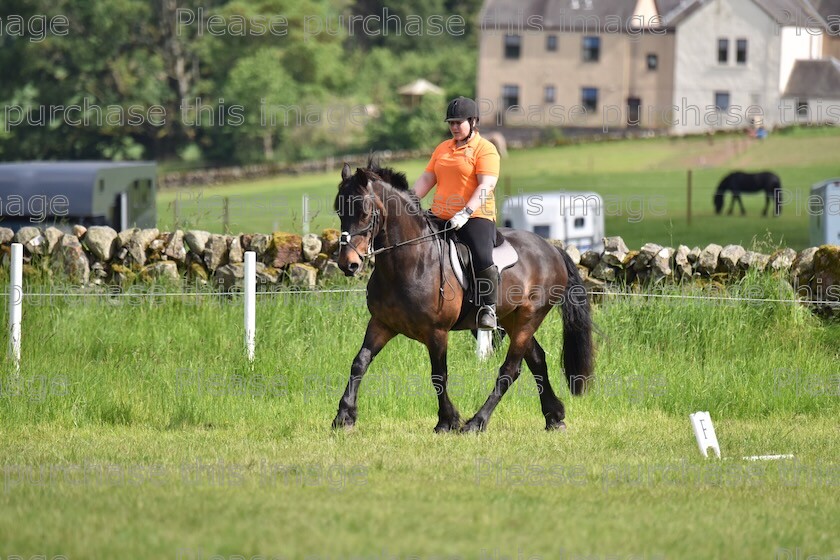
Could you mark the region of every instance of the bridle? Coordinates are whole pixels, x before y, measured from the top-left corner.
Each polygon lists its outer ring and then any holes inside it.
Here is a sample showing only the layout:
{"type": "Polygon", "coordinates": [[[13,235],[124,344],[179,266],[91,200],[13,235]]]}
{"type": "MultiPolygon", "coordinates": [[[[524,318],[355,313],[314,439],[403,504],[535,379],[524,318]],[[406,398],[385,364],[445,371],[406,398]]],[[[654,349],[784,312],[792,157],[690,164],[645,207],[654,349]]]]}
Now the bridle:
{"type": "Polygon", "coordinates": [[[353,231],[342,231],[339,238],[339,246],[342,247],[349,245],[353,250],[361,259],[365,259],[399,247],[421,241],[428,238],[437,237],[455,228],[451,225],[436,231],[432,228],[432,232],[404,241],[393,244],[389,246],[374,249],[374,238],[378,235],[379,231],[375,231],[381,218],[380,208],[376,207],[372,210],[370,222],[363,228],[353,231]],[[363,255],[352,241],[352,237],[365,234],[368,240],[367,251],[363,255]]]}
{"type": "Polygon", "coordinates": [[[381,218],[381,213],[378,207],[373,208],[370,222],[363,228],[353,231],[342,231],[339,238],[339,247],[350,246],[353,250],[363,261],[368,258],[402,246],[415,243],[432,237],[437,243],[440,260],[440,273],[441,279],[440,292],[441,302],[444,298],[444,285],[449,283],[445,276],[444,267],[443,234],[455,229],[453,225],[436,230],[432,225],[430,218],[426,215],[423,215],[431,232],[420,236],[385,247],[374,249],[374,239],[379,233],[377,226],[381,218]],[[368,241],[366,254],[362,254],[352,241],[352,237],[365,234],[368,241]]]}
{"type": "Polygon", "coordinates": [[[339,246],[342,247],[349,245],[362,260],[378,253],[373,248],[373,241],[378,232],[374,233],[376,226],[380,219],[380,212],[379,208],[374,208],[370,222],[363,228],[351,232],[347,231],[342,231],[339,238],[339,246]],[[366,254],[365,252],[364,256],[352,242],[352,237],[367,234],[368,241],[366,254]]]}

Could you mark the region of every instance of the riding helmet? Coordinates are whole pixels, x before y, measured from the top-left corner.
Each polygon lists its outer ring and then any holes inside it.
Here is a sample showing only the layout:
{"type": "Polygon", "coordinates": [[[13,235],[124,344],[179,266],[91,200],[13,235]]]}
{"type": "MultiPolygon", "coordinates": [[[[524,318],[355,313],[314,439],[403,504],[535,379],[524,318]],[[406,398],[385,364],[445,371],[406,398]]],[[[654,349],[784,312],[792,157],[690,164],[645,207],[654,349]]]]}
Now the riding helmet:
{"type": "Polygon", "coordinates": [[[470,118],[478,118],[478,108],[476,102],[472,99],[461,96],[451,100],[447,108],[445,121],[460,120],[466,120],[470,118]]]}

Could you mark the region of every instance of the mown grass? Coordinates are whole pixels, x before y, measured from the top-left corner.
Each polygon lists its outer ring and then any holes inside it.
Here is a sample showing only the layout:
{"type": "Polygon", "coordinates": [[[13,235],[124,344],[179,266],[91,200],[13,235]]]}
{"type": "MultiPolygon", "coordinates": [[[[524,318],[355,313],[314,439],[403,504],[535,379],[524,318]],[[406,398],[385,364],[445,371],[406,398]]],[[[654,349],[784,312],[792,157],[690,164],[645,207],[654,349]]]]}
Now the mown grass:
{"type": "MultiPolygon", "coordinates": [[[[840,167],[836,155],[840,147],[840,128],[805,129],[778,132],[761,142],[738,136],[639,139],[510,151],[510,156],[503,160],[496,200],[517,194],[558,190],[595,191],[604,196],[607,235],[621,235],[632,249],[651,241],[665,245],[751,244],[754,239],[771,238],[775,244],[801,249],[810,246],[808,231],[808,197],[813,183],[840,175],[840,167]],[[743,196],[748,215],[718,216],[713,213],[712,196],[719,182],[730,170],[772,170],[780,174],[786,195],[781,218],[762,218],[764,199],[759,195],[743,196]],[[691,224],[687,215],[687,178],[689,168],[693,174],[691,224]]],[[[159,228],[170,229],[174,223],[174,199],[179,199],[180,226],[222,232],[224,197],[229,197],[230,229],[233,233],[278,230],[299,231],[303,228],[301,199],[305,193],[310,197],[311,229],[315,231],[338,225],[331,206],[340,175],[338,169],[328,173],[278,177],[259,181],[199,189],[183,189],[160,192],[158,199],[159,228]]],[[[422,171],[427,160],[397,162],[394,167],[406,173],[411,183],[422,171]]]]}
{"type": "MultiPolygon", "coordinates": [[[[794,549],[825,556],[840,549],[837,500],[840,325],[823,321],[791,301],[751,303],[706,299],[611,297],[596,306],[597,383],[586,397],[570,398],[561,373],[561,314],[552,312],[538,335],[547,352],[552,382],[567,405],[567,433],[545,433],[534,382],[527,370],[501,402],[486,433],[477,436],[435,435],[436,407],[425,349],[404,337],[393,340],[374,361],[362,385],[357,429],[334,434],[329,426],[368,318],[361,293],[259,296],[257,359],[251,367],[243,356],[241,300],[234,298],[118,300],[124,303],[58,298],[25,308],[22,370],[19,377],[3,363],[0,414],[3,487],[0,493],[0,555],[66,555],[71,558],[162,557],[403,558],[409,556],[448,558],[695,558],[774,557],[794,549]],[[725,460],[702,460],[691,432],[687,414],[699,410],[711,411],[725,460]],[[793,453],[794,461],[748,463],[742,456],[793,453]]],[[[465,418],[476,410],[490,390],[501,356],[477,363],[469,334],[453,333],[449,353],[452,398],[465,418]]],[[[739,287],[754,297],[785,300],[775,278],[751,276],[739,287]]],[[[703,295],[709,292],[672,289],[659,295],[703,295]]]]}

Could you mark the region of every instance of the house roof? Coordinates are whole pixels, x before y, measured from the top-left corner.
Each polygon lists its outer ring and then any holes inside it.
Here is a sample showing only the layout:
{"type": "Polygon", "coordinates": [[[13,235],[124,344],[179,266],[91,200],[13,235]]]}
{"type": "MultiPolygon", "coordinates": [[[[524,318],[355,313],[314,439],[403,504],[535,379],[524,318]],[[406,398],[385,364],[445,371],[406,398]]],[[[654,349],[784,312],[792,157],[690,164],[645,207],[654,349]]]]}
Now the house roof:
{"type": "Polygon", "coordinates": [[[480,24],[482,29],[489,30],[533,31],[559,29],[567,31],[580,30],[594,30],[593,26],[604,26],[606,17],[619,18],[624,22],[634,16],[637,0],[486,0],[480,13],[480,24]]]}
{"type": "Polygon", "coordinates": [[[840,0],[811,0],[811,2],[816,11],[831,25],[832,23],[829,18],[835,19],[832,27],[836,33],[838,24],[835,18],[840,18],[840,0]]]}
{"type": "MultiPolygon", "coordinates": [[[[812,27],[819,22],[824,28],[827,16],[816,9],[812,3],[820,0],[751,0],[763,10],[777,23],[781,26],[789,26],[812,27]]],[[[714,0],[683,0],[666,12],[661,12],[665,25],[671,27],[676,26],[699,8],[714,0]]],[[[662,1],[663,7],[669,7],[676,3],[675,0],[662,1]]],[[[826,0],[826,4],[839,2],[837,0],[826,0]]]]}
{"type": "Polygon", "coordinates": [[[816,60],[796,60],[783,97],[793,97],[807,99],[837,99],[840,95],[840,61],[834,58],[816,60]]]}
{"type": "MultiPolygon", "coordinates": [[[[593,26],[606,26],[607,18],[619,18],[624,23],[634,16],[637,0],[485,0],[480,15],[480,25],[483,30],[520,31],[533,31],[559,29],[567,31],[581,30],[594,31],[593,26]]],[[[752,0],[781,26],[813,27],[818,21],[824,26],[829,17],[840,15],[840,0],[752,0]]],[[[673,28],[699,8],[714,0],[654,0],[665,27],[673,28]]]]}
{"type": "Polygon", "coordinates": [[[426,80],[421,78],[399,88],[397,93],[404,95],[422,96],[428,94],[443,94],[443,90],[439,87],[426,80]]]}

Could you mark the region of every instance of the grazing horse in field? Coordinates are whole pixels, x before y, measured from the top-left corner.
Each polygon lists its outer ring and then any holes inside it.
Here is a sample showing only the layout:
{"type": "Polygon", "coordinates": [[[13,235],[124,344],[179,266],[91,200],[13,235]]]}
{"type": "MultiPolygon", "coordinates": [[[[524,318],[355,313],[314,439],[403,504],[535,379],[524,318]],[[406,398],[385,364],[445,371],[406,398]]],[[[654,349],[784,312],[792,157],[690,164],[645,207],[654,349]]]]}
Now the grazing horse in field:
{"type": "Polygon", "coordinates": [[[367,168],[352,169],[344,163],[335,204],[342,228],[338,265],[350,277],[362,270],[367,256],[376,255],[376,263],[367,286],[367,304],[371,315],[361,348],[353,361],[348,382],[332,427],[353,427],[357,418],[357,399],[360,383],[372,360],[389,341],[400,333],[426,345],[431,363],[431,380],[438,397],[438,421],[434,431],[484,431],[491,415],[510,385],[519,377],[523,358],[535,377],[546,430],[564,428],[565,409],[549,382],[545,353],[534,334],[554,305],[561,304],[563,321],[563,355],[565,374],[572,395],[583,394],[593,373],[592,326],[588,298],[577,268],[568,255],[533,233],[503,229],[502,234],[518,252],[519,262],[502,272],[497,315],[511,342],[495,383],[495,387],[478,412],[464,424],[447,393],[447,355],[449,331],[475,329],[477,308],[465,298],[465,291],[457,281],[440,232],[434,227],[413,191],[409,190],[405,175],[369,162],[367,168]]]}
{"type": "Polygon", "coordinates": [[[752,173],[734,172],[726,176],[719,185],[713,199],[716,214],[720,214],[724,204],[724,193],[728,191],[733,194],[728,212],[728,216],[732,214],[736,200],[741,207],[741,214],[745,216],[745,209],[741,197],[741,193],[765,192],[765,205],[762,215],[767,216],[769,205],[772,197],[775,204],[774,216],[780,216],[782,204],[782,193],[781,180],[775,173],[769,172],[752,173]]]}

